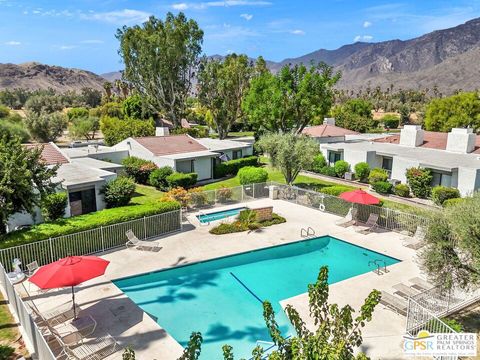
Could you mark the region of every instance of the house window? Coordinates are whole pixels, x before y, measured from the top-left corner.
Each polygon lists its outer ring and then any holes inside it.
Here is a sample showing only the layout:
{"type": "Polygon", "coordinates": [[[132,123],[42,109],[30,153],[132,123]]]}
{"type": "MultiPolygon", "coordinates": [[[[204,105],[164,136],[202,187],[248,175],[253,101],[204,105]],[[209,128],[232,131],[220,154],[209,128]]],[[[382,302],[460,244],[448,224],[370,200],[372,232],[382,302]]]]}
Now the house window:
{"type": "Polygon", "coordinates": [[[69,194],[69,198],[71,215],[74,216],[88,213],[93,212],[97,210],[96,203],[96,199],[95,188],[85,190],[70,192],[69,194]]]}
{"type": "Polygon", "coordinates": [[[233,150],[232,153],[232,159],[238,159],[242,157],[242,150],[233,150]]]}
{"type": "Polygon", "coordinates": [[[432,171],[432,186],[436,186],[440,185],[442,186],[451,187],[452,181],[452,177],[451,173],[444,172],[438,171],[432,171]]]}
{"type": "Polygon", "coordinates": [[[328,154],[328,160],[329,164],[333,164],[338,161],[341,160],[341,152],[333,151],[329,151],[328,154]]]}
{"type": "Polygon", "coordinates": [[[382,169],[386,170],[391,172],[393,163],[393,159],[389,157],[383,157],[382,162],[382,169]]]}
{"type": "Polygon", "coordinates": [[[176,164],[176,171],[182,173],[190,173],[195,172],[194,169],[194,160],[185,160],[183,161],[177,161],[176,164]]]}

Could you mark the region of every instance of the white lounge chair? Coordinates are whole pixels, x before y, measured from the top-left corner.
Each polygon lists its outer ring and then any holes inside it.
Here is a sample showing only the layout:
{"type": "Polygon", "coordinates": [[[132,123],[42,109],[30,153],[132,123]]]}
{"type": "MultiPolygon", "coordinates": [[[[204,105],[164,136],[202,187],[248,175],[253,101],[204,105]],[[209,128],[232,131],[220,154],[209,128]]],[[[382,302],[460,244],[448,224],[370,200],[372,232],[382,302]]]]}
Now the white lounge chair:
{"type": "Polygon", "coordinates": [[[39,269],[39,266],[37,261],[36,260],[26,265],[27,270],[26,273],[27,277],[28,277],[32,276],[37,269],[39,269]]]}
{"type": "Polygon", "coordinates": [[[57,337],[57,339],[62,348],[62,352],[59,356],[65,355],[67,359],[86,360],[102,359],[114,353],[116,349],[117,343],[111,335],[107,334],[106,336],[98,337],[90,339],[83,339],[79,345],[74,345],[66,343],[61,337],[57,337]]]}
{"type": "Polygon", "coordinates": [[[126,233],[128,240],[126,243],[126,247],[129,248],[135,248],[140,250],[147,249],[152,251],[159,250],[160,248],[160,244],[155,242],[139,240],[135,235],[132,230],[128,230],[126,233]]]}
{"type": "Polygon", "coordinates": [[[345,217],[335,222],[336,225],[344,227],[348,227],[354,225],[356,221],[357,211],[359,211],[355,208],[350,208],[348,212],[345,217]]]}
{"type": "Polygon", "coordinates": [[[404,246],[412,249],[417,250],[424,246],[424,242],[426,235],[426,231],[424,227],[422,226],[417,226],[416,230],[413,236],[411,237],[407,236],[407,237],[402,238],[403,243],[401,244],[404,246]]]}
{"type": "Polygon", "coordinates": [[[53,327],[47,326],[45,336],[50,337],[49,342],[52,342],[59,338],[61,338],[64,343],[70,346],[82,342],[84,338],[94,333],[97,326],[96,320],[90,315],[83,315],[76,319],[69,320],[69,321],[53,327]]]}
{"type": "MultiPolygon", "coordinates": [[[[54,327],[60,324],[70,320],[74,318],[73,302],[71,301],[68,302],[55,307],[56,308],[46,311],[40,312],[32,300],[28,305],[32,311],[35,318],[34,320],[41,326],[49,326],[54,327]]],[[[76,307],[78,313],[83,309],[77,304],[75,304],[75,309],[76,307]]]]}
{"type": "Polygon", "coordinates": [[[408,282],[412,283],[411,287],[415,288],[421,291],[425,291],[433,288],[435,286],[431,284],[423,279],[419,277],[415,277],[408,280],[410,281],[408,282]]]}
{"type": "Polygon", "coordinates": [[[420,293],[420,291],[414,288],[408,286],[402,283],[400,283],[393,286],[393,288],[395,290],[394,294],[397,294],[405,298],[412,297],[420,293]]]}
{"type": "Polygon", "coordinates": [[[381,296],[380,303],[400,315],[406,316],[407,312],[407,304],[406,300],[403,299],[393,295],[384,291],[381,291],[381,296]]]}
{"type": "Polygon", "coordinates": [[[355,226],[355,231],[363,234],[367,234],[373,231],[378,227],[377,222],[379,218],[379,215],[372,212],[366,222],[366,223],[359,225],[355,226]]]}

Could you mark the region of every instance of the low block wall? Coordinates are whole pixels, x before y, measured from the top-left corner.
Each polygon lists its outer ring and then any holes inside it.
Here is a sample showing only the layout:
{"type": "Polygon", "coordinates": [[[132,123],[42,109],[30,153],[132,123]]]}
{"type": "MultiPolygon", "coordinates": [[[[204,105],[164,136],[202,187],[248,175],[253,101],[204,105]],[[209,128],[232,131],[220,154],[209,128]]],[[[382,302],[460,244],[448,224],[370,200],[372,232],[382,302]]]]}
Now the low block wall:
{"type": "Polygon", "coordinates": [[[257,221],[261,222],[262,221],[271,220],[272,218],[273,210],[273,206],[268,206],[270,207],[252,208],[250,209],[256,213],[257,221]]]}

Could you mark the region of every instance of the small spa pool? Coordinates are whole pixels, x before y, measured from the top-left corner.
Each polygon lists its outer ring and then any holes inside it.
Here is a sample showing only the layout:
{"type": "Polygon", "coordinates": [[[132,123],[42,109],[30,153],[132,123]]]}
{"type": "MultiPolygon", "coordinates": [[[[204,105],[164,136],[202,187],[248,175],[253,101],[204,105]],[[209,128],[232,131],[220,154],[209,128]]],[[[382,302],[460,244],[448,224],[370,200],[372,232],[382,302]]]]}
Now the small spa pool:
{"type": "Polygon", "coordinates": [[[379,260],[387,266],[400,262],[399,260],[329,236],[316,238],[262,249],[136,276],[115,280],[114,284],[118,287],[133,301],[148,314],[183,346],[187,345],[190,335],[194,331],[200,331],[204,339],[200,359],[211,360],[222,359],[222,345],[227,344],[233,346],[235,358],[250,358],[257,341],[271,341],[263,317],[262,300],[269,300],[274,308],[277,322],[284,336],[293,334],[293,330],[281,306],[280,301],[306,292],[308,284],[314,283],[321,266],[327,265],[329,269],[329,283],[331,284],[374,270],[369,265],[370,261],[379,260]]]}
{"type": "Polygon", "coordinates": [[[241,208],[237,208],[225,210],[203,214],[197,215],[198,220],[203,224],[205,223],[209,223],[213,221],[220,220],[229,217],[238,215],[242,210],[246,210],[248,208],[246,207],[239,207],[241,208]]]}

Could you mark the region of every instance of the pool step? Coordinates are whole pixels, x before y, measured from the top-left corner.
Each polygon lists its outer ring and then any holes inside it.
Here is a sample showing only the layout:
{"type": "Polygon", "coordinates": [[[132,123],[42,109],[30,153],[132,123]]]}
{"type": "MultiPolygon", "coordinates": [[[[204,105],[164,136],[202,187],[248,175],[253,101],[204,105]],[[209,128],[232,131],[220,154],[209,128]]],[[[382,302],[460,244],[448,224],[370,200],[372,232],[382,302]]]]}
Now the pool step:
{"type": "Polygon", "coordinates": [[[369,267],[373,266],[375,268],[372,270],[375,274],[379,275],[382,275],[388,273],[389,271],[387,268],[387,266],[385,260],[379,259],[374,259],[376,260],[371,260],[367,263],[369,267]],[[380,265],[380,263],[383,263],[383,266],[380,265]]]}

